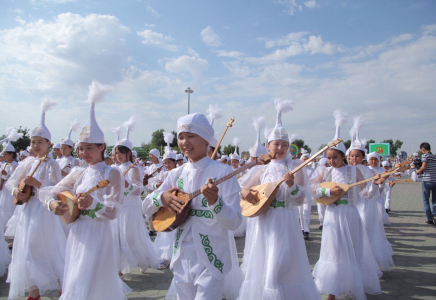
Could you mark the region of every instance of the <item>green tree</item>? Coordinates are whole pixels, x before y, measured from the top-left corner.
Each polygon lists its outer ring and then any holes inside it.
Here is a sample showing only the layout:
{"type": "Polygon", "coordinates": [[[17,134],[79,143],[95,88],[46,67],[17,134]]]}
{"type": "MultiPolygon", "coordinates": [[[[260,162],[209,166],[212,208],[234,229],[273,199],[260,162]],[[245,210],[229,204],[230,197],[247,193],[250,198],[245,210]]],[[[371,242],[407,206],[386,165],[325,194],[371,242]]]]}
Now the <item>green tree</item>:
{"type": "Polygon", "coordinates": [[[371,139],[367,141],[367,143],[365,147],[367,151],[368,154],[369,152],[369,144],[371,143],[375,143],[375,140],[371,139]]]}
{"type": "Polygon", "coordinates": [[[324,148],[327,144],[321,144],[318,149],[318,151],[324,148]]]}
{"type": "MultiPolygon", "coordinates": [[[[152,148],[160,148],[161,146],[165,148],[166,144],[164,140],[163,132],[165,131],[164,129],[160,129],[158,130],[157,130],[152,133],[152,137],[151,142],[152,148]]],[[[173,142],[169,145],[172,146],[170,147],[177,146],[177,134],[175,131],[171,131],[174,136],[173,142]]]]}
{"type": "Polygon", "coordinates": [[[347,140],[342,142],[344,143],[346,149],[350,148],[351,144],[351,140],[347,140]]]}
{"type": "MultiPolygon", "coordinates": [[[[30,144],[30,136],[29,131],[31,131],[27,128],[24,128],[24,129],[20,126],[17,130],[18,133],[23,133],[23,136],[15,142],[12,142],[12,144],[16,151],[18,152],[21,150],[25,150],[30,144]]],[[[1,137],[0,135],[0,140],[6,138],[6,135],[2,135],[1,137]]],[[[4,147],[0,146],[1,150],[3,150],[3,148],[4,147]]]]}
{"type": "Polygon", "coordinates": [[[235,146],[234,146],[230,144],[226,146],[223,149],[224,154],[227,155],[231,155],[229,154],[234,153],[235,149],[235,146]]]}
{"type": "Polygon", "coordinates": [[[397,152],[401,147],[403,143],[402,141],[398,140],[395,141],[395,143],[392,139],[388,139],[381,142],[382,143],[389,143],[390,145],[390,155],[392,156],[396,156],[397,154],[397,152]]]}
{"type": "Polygon", "coordinates": [[[304,140],[300,139],[296,139],[293,143],[295,145],[299,148],[299,152],[301,153],[301,149],[305,149],[306,150],[310,153],[311,153],[311,150],[309,146],[305,144],[304,140]]]}

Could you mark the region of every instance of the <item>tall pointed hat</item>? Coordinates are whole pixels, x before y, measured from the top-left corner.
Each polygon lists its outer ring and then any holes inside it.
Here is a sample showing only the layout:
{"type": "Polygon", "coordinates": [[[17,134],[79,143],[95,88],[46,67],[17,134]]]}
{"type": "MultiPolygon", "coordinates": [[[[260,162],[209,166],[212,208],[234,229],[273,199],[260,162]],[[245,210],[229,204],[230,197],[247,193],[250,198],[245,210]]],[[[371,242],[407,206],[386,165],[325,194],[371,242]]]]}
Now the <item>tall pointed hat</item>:
{"type": "MultiPolygon", "coordinates": [[[[340,138],[340,129],[343,124],[345,124],[347,116],[346,114],[339,110],[335,110],[337,111],[334,111],[334,115],[335,121],[336,131],[334,139],[335,140],[339,138],[340,138]]],[[[344,153],[345,155],[346,151],[346,148],[342,141],[339,144],[331,148],[331,149],[335,149],[340,151],[344,153]]]]}
{"type": "MultiPolygon", "coordinates": [[[[210,104],[208,110],[207,109],[208,114],[207,116],[210,120],[210,125],[213,127],[215,119],[216,120],[222,118],[222,109],[218,108],[217,105],[213,104],[210,104]]],[[[213,137],[210,143],[210,146],[216,148],[218,143],[217,139],[214,137],[213,137]]]]}
{"type": "Polygon", "coordinates": [[[130,132],[134,129],[136,125],[136,121],[134,116],[131,116],[128,121],[126,121],[123,125],[126,129],[126,134],[125,138],[117,141],[116,146],[124,146],[131,150],[133,149],[133,144],[130,140],[130,132]]]}
{"type": "Polygon", "coordinates": [[[32,130],[30,137],[38,136],[44,138],[48,140],[51,140],[51,134],[45,123],[45,114],[54,107],[57,103],[53,101],[49,98],[46,95],[41,101],[40,112],[41,110],[41,117],[40,124],[32,130]]]}
{"type": "Polygon", "coordinates": [[[266,126],[265,119],[262,115],[261,117],[253,117],[253,121],[252,125],[253,125],[256,131],[257,135],[256,141],[254,145],[250,150],[250,156],[253,157],[258,157],[262,154],[268,153],[266,148],[262,143],[260,137],[260,132],[266,126]]]}
{"type": "Polygon", "coordinates": [[[284,141],[290,142],[288,134],[285,129],[282,125],[282,113],[284,113],[292,110],[293,101],[291,100],[284,100],[277,98],[274,101],[276,107],[277,113],[276,125],[275,126],[270,134],[269,134],[267,142],[268,143],[272,141],[279,140],[286,140],[284,141]]]}
{"type": "Polygon", "coordinates": [[[71,135],[73,131],[77,131],[80,129],[80,125],[77,121],[76,119],[71,123],[70,128],[70,130],[68,135],[66,138],[62,139],[60,145],[67,145],[71,147],[72,147],[74,143],[71,139],[71,135]]]}

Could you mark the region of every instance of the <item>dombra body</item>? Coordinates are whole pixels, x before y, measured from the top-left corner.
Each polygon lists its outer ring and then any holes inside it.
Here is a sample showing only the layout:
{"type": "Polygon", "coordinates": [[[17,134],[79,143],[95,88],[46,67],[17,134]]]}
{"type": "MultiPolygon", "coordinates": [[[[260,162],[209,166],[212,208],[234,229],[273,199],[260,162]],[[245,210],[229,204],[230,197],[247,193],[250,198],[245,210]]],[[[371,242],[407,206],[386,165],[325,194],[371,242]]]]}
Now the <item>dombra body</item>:
{"type": "MultiPolygon", "coordinates": [[[[64,213],[61,217],[65,224],[70,224],[76,221],[79,217],[81,212],[78,207],[78,201],[77,196],[69,191],[64,191],[57,194],[58,200],[62,201],[62,203],[67,205],[69,209],[68,211],[64,213]]],[[[81,195],[86,197],[96,190],[106,187],[110,182],[107,180],[102,180],[95,186],[81,195]]]]}
{"type": "MultiPolygon", "coordinates": [[[[18,188],[25,196],[23,200],[17,198],[19,197],[14,197],[14,204],[17,205],[22,205],[27,202],[30,198],[33,188],[34,187],[25,184],[25,181],[27,177],[21,179],[19,183],[18,188]]],[[[47,155],[45,155],[39,162],[38,164],[29,177],[33,177],[33,176],[43,162],[47,160],[47,155]]]]}

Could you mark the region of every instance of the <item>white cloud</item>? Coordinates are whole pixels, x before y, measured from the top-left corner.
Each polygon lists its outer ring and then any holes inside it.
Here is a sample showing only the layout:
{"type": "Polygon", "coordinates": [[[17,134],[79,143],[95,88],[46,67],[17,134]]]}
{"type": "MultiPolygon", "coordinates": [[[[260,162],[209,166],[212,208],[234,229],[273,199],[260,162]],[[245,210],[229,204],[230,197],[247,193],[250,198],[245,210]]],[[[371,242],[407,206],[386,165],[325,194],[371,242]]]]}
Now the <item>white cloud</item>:
{"type": "Polygon", "coordinates": [[[313,36],[313,35],[309,37],[309,41],[308,42],[304,44],[304,47],[305,51],[310,53],[311,54],[321,53],[324,54],[333,54],[341,50],[342,52],[341,47],[334,45],[329,42],[323,42],[321,36],[313,36]]]}
{"type": "Polygon", "coordinates": [[[75,2],[78,0],[30,0],[30,3],[34,5],[54,4],[63,4],[71,2],[75,2]]]}
{"type": "Polygon", "coordinates": [[[19,16],[17,16],[14,18],[14,22],[15,21],[21,25],[23,25],[27,22],[19,16]]]}
{"type": "Polygon", "coordinates": [[[245,55],[243,54],[245,53],[238,51],[233,51],[217,50],[218,51],[214,51],[217,55],[217,57],[222,57],[237,58],[245,55]]]}
{"type": "Polygon", "coordinates": [[[285,13],[290,15],[294,15],[296,11],[302,11],[302,6],[297,3],[296,0],[275,0],[274,2],[278,4],[281,4],[286,6],[286,8],[284,11],[285,13]]]}
{"type": "Polygon", "coordinates": [[[430,24],[432,25],[428,25],[422,26],[423,32],[424,35],[435,34],[436,32],[436,24],[430,24]]]}
{"type": "Polygon", "coordinates": [[[266,41],[265,43],[265,47],[268,48],[272,48],[278,46],[284,46],[289,45],[293,42],[297,42],[299,41],[305,36],[309,34],[309,32],[292,32],[287,35],[282,37],[278,39],[272,40],[264,38],[258,38],[258,40],[262,41],[266,41]]]}
{"type": "Polygon", "coordinates": [[[314,0],[308,0],[310,1],[305,1],[304,4],[307,8],[311,9],[315,8],[319,8],[321,6],[314,0]]]}
{"type": "Polygon", "coordinates": [[[207,46],[212,47],[218,47],[222,45],[221,38],[213,31],[212,27],[208,26],[206,28],[202,30],[200,34],[203,41],[207,46]]]}
{"type": "Polygon", "coordinates": [[[253,63],[257,63],[264,64],[273,62],[277,61],[281,61],[293,56],[295,56],[304,53],[304,49],[299,43],[293,42],[291,45],[284,49],[278,49],[276,50],[272,53],[258,58],[256,57],[249,57],[245,59],[247,61],[253,63]]]}
{"type": "Polygon", "coordinates": [[[198,82],[201,78],[202,73],[207,69],[208,65],[207,60],[199,57],[193,56],[183,55],[176,58],[169,60],[165,65],[166,70],[172,73],[189,73],[194,80],[198,82]]]}
{"type": "Polygon", "coordinates": [[[150,28],[157,26],[155,24],[151,23],[152,24],[145,23],[146,28],[147,27],[152,27],[150,28]]]}
{"type": "Polygon", "coordinates": [[[160,17],[160,15],[154,8],[149,5],[146,6],[146,11],[155,16],[156,17],[160,17]]]}
{"type": "Polygon", "coordinates": [[[111,82],[120,77],[120,72],[125,62],[125,37],[130,32],[128,28],[122,25],[115,16],[89,14],[85,17],[70,13],[57,15],[52,21],[38,20],[13,28],[0,31],[0,39],[6,46],[0,48],[0,72],[3,76],[0,82],[0,88],[12,87],[27,90],[33,90],[46,91],[56,89],[61,93],[63,88],[70,90],[77,84],[87,84],[94,78],[105,82],[111,82]]]}
{"type": "Polygon", "coordinates": [[[402,34],[400,35],[395,37],[390,40],[392,41],[388,42],[392,45],[411,40],[413,38],[413,34],[402,34]]]}
{"type": "Polygon", "coordinates": [[[234,75],[238,77],[243,78],[249,76],[251,73],[251,69],[249,66],[245,65],[244,65],[239,61],[234,61],[230,62],[226,61],[222,61],[223,65],[234,75]]]}
{"type": "Polygon", "coordinates": [[[8,11],[13,12],[17,14],[21,14],[24,12],[22,10],[18,9],[11,9],[8,11]]]}
{"type": "Polygon", "coordinates": [[[146,45],[155,45],[163,48],[170,51],[179,51],[178,47],[177,46],[170,43],[171,42],[175,39],[170,36],[165,36],[161,33],[155,32],[151,30],[147,29],[146,30],[138,32],[137,31],[137,35],[143,38],[142,43],[146,45]]]}

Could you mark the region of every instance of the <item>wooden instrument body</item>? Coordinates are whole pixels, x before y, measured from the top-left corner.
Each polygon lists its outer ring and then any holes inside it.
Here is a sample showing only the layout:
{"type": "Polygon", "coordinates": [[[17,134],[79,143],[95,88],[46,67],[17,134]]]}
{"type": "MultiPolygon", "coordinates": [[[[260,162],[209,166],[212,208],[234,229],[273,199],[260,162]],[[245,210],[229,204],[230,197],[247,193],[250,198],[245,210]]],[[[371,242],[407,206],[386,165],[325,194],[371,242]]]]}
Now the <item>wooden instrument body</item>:
{"type": "Polygon", "coordinates": [[[243,216],[248,217],[256,217],[262,214],[267,210],[268,210],[271,204],[275,197],[280,186],[279,181],[270,183],[259,185],[250,188],[257,191],[254,195],[258,201],[255,205],[251,203],[242,198],[242,201],[240,201],[241,211],[243,216]]]}
{"type": "Polygon", "coordinates": [[[191,200],[189,194],[179,190],[171,193],[185,202],[184,208],[180,214],[174,215],[169,209],[165,207],[161,207],[153,216],[153,220],[152,222],[154,227],[156,231],[161,232],[169,232],[175,229],[183,223],[189,215],[189,212],[191,208],[191,200]]]}
{"type": "Polygon", "coordinates": [[[17,205],[22,205],[27,202],[30,198],[33,188],[34,187],[25,184],[25,179],[27,178],[23,178],[22,180],[21,178],[19,185],[18,184],[18,189],[23,193],[25,194],[25,198],[22,200],[21,200],[16,197],[14,199],[14,204],[17,205]]]}
{"type": "Polygon", "coordinates": [[[67,224],[73,223],[76,219],[77,220],[80,214],[80,210],[78,209],[78,205],[76,196],[70,192],[69,191],[65,191],[57,194],[57,198],[69,207],[69,211],[68,211],[63,215],[61,217],[64,223],[67,224]]]}
{"type": "Polygon", "coordinates": [[[339,195],[327,197],[318,198],[317,201],[319,203],[324,205],[328,205],[332,204],[336,201],[340,199],[350,188],[350,186],[346,184],[340,183],[328,182],[324,182],[320,184],[318,187],[331,189],[337,186],[338,186],[343,189],[343,192],[339,195]]]}

